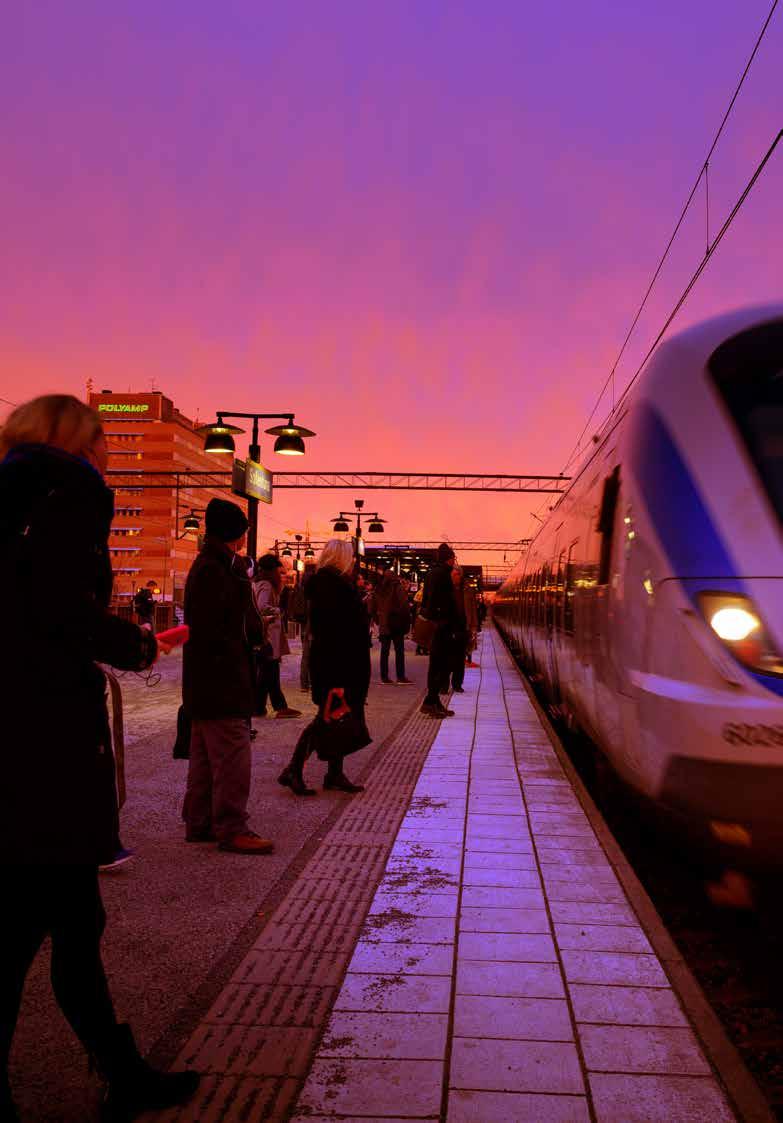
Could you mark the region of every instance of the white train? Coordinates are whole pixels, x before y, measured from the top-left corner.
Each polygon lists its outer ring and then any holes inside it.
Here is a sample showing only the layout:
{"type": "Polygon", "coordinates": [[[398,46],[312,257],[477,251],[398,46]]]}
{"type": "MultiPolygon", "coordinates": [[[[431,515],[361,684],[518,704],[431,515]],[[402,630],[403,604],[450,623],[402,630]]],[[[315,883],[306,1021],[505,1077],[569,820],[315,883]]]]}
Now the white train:
{"type": "Polygon", "coordinates": [[[493,608],[495,621],[519,661],[539,677],[551,703],[592,738],[622,779],[728,849],[728,855],[777,864],[783,861],[783,306],[733,312],[693,327],[662,345],[498,594],[493,608]]]}

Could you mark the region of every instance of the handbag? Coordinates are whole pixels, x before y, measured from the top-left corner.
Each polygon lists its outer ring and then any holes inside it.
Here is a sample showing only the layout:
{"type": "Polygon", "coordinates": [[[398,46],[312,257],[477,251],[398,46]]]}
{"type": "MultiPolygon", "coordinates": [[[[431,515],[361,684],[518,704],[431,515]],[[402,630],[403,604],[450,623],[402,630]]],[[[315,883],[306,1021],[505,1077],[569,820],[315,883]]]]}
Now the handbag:
{"type": "Polygon", "coordinates": [[[329,693],[326,701],[315,718],[302,734],[308,741],[308,755],[314,752],[320,760],[327,762],[340,759],[367,746],[372,740],[362,712],[356,712],[349,707],[345,700],[343,688],[333,688],[329,693]]]}
{"type": "Polygon", "coordinates": [[[433,639],[438,625],[436,621],[433,621],[425,617],[419,612],[413,629],[412,638],[418,646],[426,651],[431,649],[433,639]]]}

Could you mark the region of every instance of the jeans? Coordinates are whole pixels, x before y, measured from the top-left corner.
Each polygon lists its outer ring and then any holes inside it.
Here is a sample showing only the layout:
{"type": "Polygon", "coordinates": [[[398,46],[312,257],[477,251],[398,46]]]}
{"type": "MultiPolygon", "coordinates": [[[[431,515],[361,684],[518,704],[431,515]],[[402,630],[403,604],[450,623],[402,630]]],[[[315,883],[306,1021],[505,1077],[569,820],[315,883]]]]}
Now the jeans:
{"type": "Polygon", "coordinates": [[[451,668],[451,658],[452,646],[450,630],[448,625],[440,624],[434,633],[431,646],[427,682],[427,693],[424,704],[431,705],[436,705],[440,703],[439,692],[445,692],[444,683],[447,684],[451,668]]]}
{"type": "Polygon", "coordinates": [[[380,656],[380,671],[382,680],[387,680],[389,676],[389,658],[391,645],[394,644],[395,658],[395,671],[397,680],[405,679],[405,651],[404,646],[405,634],[398,632],[380,636],[381,651],[380,656]]]}
{"type": "Polygon", "coordinates": [[[0,1061],[3,1066],[1,1080],[6,1069],[26,975],[46,936],[52,939],[51,980],[57,1002],[77,1036],[89,1053],[100,1059],[111,1042],[116,1019],[100,954],[100,942],[105,926],[105,914],[100,894],[97,866],[3,866],[0,875],[4,911],[3,960],[0,966],[0,1061]]]}
{"type": "Polygon", "coordinates": [[[250,730],[248,720],[244,718],[194,719],[192,723],[188,777],[183,814],[188,836],[203,837],[213,833],[219,841],[229,841],[248,830],[247,804],[250,790],[251,768],[250,730]]]}
{"type": "Polygon", "coordinates": [[[276,712],[287,708],[287,703],[280,685],[281,660],[268,659],[262,661],[259,667],[256,706],[256,713],[261,714],[265,713],[268,698],[272,707],[276,712]]]}

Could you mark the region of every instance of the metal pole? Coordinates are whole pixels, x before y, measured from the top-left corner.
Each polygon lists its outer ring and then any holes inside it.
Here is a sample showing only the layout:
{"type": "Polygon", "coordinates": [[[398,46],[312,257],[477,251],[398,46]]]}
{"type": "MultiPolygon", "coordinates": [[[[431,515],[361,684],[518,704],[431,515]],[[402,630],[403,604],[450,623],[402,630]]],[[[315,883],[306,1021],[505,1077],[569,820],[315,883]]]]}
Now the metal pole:
{"type": "MultiPolygon", "coordinates": [[[[254,498],[248,498],[248,523],[247,548],[249,556],[255,561],[257,550],[258,516],[258,509],[259,501],[254,498]]],[[[252,441],[249,448],[249,460],[260,463],[259,426],[259,417],[253,418],[252,441]]]]}

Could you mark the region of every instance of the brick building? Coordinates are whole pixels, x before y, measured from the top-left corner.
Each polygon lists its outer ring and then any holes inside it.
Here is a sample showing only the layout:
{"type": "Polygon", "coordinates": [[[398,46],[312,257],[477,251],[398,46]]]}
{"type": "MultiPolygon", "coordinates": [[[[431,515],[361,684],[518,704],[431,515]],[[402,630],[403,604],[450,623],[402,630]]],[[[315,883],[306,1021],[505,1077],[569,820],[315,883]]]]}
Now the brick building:
{"type": "MultiPolygon", "coordinates": [[[[197,535],[182,537],[184,517],[193,509],[203,511],[212,496],[229,497],[227,489],[176,488],[172,479],[155,480],[123,480],[115,488],[115,517],[111,528],[110,547],[115,579],[115,596],[119,604],[128,604],[138,588],[153,580],[160,590],[158,601],[181,603],[185,579],[198,547],[197,535]],[[163,487],[142,487],[142,483],[165,483],[163,487]]],[[[203,438],[194,432],[194,423],[177,410],[172,401],[159,392],[118,394],[106,390],[90,394],[89,404],[100,413],[106,431],[110,470],[171,472],[185,470],[230,471],[233,457],[216,457],[203,452],[203,438]]]]}

